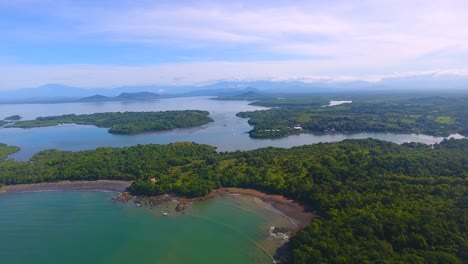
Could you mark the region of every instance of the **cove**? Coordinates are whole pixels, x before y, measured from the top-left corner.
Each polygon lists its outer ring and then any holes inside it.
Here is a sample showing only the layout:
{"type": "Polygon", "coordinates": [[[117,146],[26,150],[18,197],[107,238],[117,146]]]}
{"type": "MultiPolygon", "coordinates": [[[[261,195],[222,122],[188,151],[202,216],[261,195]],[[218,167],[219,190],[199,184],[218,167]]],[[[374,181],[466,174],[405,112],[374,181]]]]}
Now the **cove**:
{"type": "Polygon", "coordinates": [[[191,205],[184,214],[171,212],[167,217],[160,213],[168,208],[155,208],[151,209],[139,208],[132,203],[113,204],[111,198],[116,193],[96,192],[43,192],[0,195],[0,205],[2,212],[0,219],[0,258],[8,263],[196,263],[272,263],[271,251],[278,246],[278,239],[269,237],[268,229],[272,225],[288,225],[284,217],[252,203],[233,198],[219,198],[191,205]]]}

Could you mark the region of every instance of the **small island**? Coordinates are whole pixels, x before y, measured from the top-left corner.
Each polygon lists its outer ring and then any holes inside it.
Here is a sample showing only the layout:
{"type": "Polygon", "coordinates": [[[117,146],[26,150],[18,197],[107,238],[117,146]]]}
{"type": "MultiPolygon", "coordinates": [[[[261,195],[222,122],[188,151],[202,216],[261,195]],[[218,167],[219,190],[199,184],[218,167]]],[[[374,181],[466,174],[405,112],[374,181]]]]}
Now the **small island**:
{"type": "Polygon", "coordinates": [[[170,130],[178,128],[190,128],[204,125],[214,121],[209,115],[209,112],[197,110],[186,110],[182,111],[145,112],[114,112],[77,115],[73,114],[57,116],[39,117],[34,120],[19,121],[8,127],[27,128],[54,126],[61,124],[65,124],[94,125],[103,128],[109,128],[108,132],[112,134],[134,134],[170,130]]]}
{"type": "Polygon", "coordinates": [[[4,119],[6,121],[17,121],[22,119],[23,118],[19,115],[14,115],[10,116],[4,119]]]}
{"type": "Polygon", "coordinates": [[[23,118],[19,115],[15,115],[7,117],[2,120],[0,120],[0,126],[4,126],[5,125],[19,120],[23,118]]]}

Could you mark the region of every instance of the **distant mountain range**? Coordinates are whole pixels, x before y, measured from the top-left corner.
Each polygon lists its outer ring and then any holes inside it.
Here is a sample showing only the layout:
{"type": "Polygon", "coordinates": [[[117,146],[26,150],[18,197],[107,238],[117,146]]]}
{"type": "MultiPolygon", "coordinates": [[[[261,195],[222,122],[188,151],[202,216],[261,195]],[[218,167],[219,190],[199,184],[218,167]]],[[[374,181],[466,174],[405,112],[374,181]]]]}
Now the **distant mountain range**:
{"type": "Polygon", "coordinates": [[[110,97],[101,95],[95,95],[87,97],[80,98],[78,101],[83,102],[95,102],[114,101],[121,101],[142,100],[148,100],[161,98],[159,94],[157,94],[149,92],[142,92],[130,93],[124,92],[126,93],[122,93],[119,95],[114,97],[110,97]]]}
{"type": "Polygon", "coordinates": [[[29,88],[7,91],[0,91],[0,103],[14,102],[45,103],[69,101],[86,101],[90,102],[128,100],[139,100],[166,97],[189,96],[232,96],[250,92],[265,94],[308,93],[367,92],[396,92],[415,91],[422,92],[431,90],[440,92],[455,91],[468,91],[468,76],[462,75],[443,74],[443,75],[428,74],[423,75],[383,79],[378,82],[357,81],[339,82],[331,82],[271,81],[227,82],[220,82],[203,86],[125,86],[112,89],[97,88],[93,89],[86,89],[58,84],[49,84],[35,88],[29,88]]]}

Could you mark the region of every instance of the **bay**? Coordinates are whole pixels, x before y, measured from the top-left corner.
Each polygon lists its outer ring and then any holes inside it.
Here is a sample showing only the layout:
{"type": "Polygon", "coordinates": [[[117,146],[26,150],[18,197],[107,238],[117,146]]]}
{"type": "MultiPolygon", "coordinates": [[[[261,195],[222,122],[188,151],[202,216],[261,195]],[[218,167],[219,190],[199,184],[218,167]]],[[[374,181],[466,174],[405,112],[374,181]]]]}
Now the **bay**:
{"type": "Polygon", "coordinates": [[[252,129],[247,120],[234,115],[239,112],[261,110],[267,108],[249,105],[250,101],[225,101],[213,100],[209,97],[184,97],[180,98],[171,98],[147,101],[119,102],[84,103],[42,104],[22,104],[0,105],[1,118],[18,114],[25,120],[33,119],[39,116],[48,116],[68,114],[87,114],[103,112],[144,111],[189,110],[207,110],[215,121],[201,127],[190,129],[181,129],[172,131],[134,135],[113,135],[108,133],[107,129],[73,124],[67,124],[58,126],[27,129],[13,128],[0,128],[0,142],[21,147],[20,151],[9,157],[16,160],[26,160],[39,151],[47,149],[54,149],[76,151],[108,146],[113,147],[131,146],[139,144],[166,144],[174,142],[187,141],[215,146],[220,151],[250,150],[269,146],[287,148],[308,144],[323,142],[333,142],[348,139],[355,139],[374,138],[398,143],[411,142],[417,142],[432,144],[442,141],[444,137],[434,137],[426,135],[385,133],[319,134],[309,134],[305,133],[277,139],[253,139],[246,133],[252,129]]]}
{"type": "Polygon", "coordinates": [[[0,258],[3,263],[167,263],[175,264],[182,263],[272,263],[272,258],[266,249],[273,238],[269,238],[268,227],[275,223],[285,224],[285,220],[282,216],[250,203],[246,204],[229,197],[215,199],[191,205],[184,214],[171,212],[168,216],[163,216],[161,212],[164,208],[146,209],[137,207],[132,203],[112,204],[111,198],[115,193],[95,192],[41,192],[4,195],[0,197],[0,207],[2,211],[0,218],[0,258]]]}

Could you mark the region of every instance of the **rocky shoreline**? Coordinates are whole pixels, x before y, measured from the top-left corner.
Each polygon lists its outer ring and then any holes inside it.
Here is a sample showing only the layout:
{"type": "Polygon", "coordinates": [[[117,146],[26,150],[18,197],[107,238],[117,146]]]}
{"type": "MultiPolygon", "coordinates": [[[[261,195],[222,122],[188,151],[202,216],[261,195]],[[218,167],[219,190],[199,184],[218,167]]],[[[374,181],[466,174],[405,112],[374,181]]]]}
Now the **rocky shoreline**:
{"type": "Polygon", "coordinates": [[[294,230],[289,230],[292,234],[305,227],[313,218],[318,216],[317,213],[309,211],[306,207],[292,200],[280,195],[270,195],[256,190],[230,187],[231,188],[220,188],[205,196],[193,198],[188,198],[167,194],[156,196],[132,196],[129,192],[124,192],[114,198],[114,202],[127,202],[135,198],[134,202],[137,204],[149,207],[155,207],[168,202],[173,201],[177,204],[174,211],[183,212],[187,206],[194,202],[200,202],[228,195],[246,195],[258,198],[262,201],[272,206],[276,212],[281,214],[288,218],[297,228],[294,230]]]}
{"type": "Polygon", "coordinates": [[[282,263],[287,260],[289,252],[289,238],[295,235],[297,231],[305,227],[314,217],[318,217],[317,213],[311,212],[305,207],[292,200],[279,195],[269,195],[259,191],[251,189],[235,188],[220,188],[203,197],[192,198],[178,197],[180,196],[166,194],[157,196],[132,196],[129,192],[124,192],[114,198],[114,202],[126,202],[133,201],[138,206],[142,206],[146,208],[156,208],[163,205],[168,206],[173,208],[175,212],[184,213],[185,209],[194,202],[201,202],[220,197],[231,195],[249,196],[254,198],[253,203],[257,198],[260,203],[264,203],[262,209],[270,210],[287,218],[291,224],[286,227],[282,226],[270,226],[268,232],[270,237],[282,242],[278,243],[274,252],[270,252],[275,263],[282,263]],[[173,202],[175,205],[168,205],[169,202],[173,202]]]}

